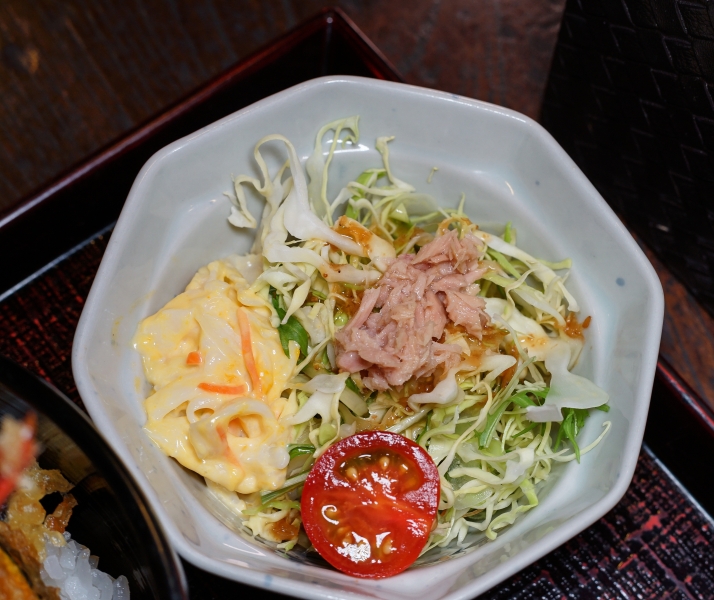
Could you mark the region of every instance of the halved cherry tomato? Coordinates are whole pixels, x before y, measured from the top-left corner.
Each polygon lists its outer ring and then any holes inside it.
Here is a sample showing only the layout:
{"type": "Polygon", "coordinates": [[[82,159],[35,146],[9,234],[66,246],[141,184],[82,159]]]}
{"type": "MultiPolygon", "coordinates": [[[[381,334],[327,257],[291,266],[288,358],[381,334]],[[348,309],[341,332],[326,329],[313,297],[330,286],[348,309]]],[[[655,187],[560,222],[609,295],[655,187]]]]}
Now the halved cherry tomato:
{"type": "Polygon", "coordinates": [[[439,472],[431,457],[418,445],[401,435],[383,431],[363,431],[333,444],[316,462],[305,481],[301,503],[303,524],[308,537],[321,556],[339,570],[358,577],[379,578],[395,575],[408,567],[416,560],[427,541],[436,517],[440,494],[439,472]]]}

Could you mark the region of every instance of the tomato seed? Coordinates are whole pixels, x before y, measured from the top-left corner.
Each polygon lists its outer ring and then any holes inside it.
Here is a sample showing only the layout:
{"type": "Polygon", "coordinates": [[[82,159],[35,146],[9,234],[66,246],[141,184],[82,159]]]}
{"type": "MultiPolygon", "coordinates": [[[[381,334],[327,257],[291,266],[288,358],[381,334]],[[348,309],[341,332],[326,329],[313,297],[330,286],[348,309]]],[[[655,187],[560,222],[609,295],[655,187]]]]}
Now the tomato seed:
{"type": "Polygon", "coordinates": [[[351,533],[349,527],[345,526],[344,526],[337,528],[336,534],[338,538],[345,537],[347,533],[348,534],[351,533]]]}
{"type": "Polygon", "coordinates": [[[357,470],[353,467],[349,467],[346,471],[345,473],[346,477],[352,481],[356,481],[358,477],[358,475],[357,470]]]}
{"type": "Polygon", "coordinates": [[[390,554],[392,551],[392,543],[391,538],[387,537],[383,542],[381,549],[384,555],[385,554],[390,554]]]}
{"type": "Polygon", "coordinates": [[[336,519],[337,517],[337,511],[336,507],[332,506],[328,506],[330,507],[325,508],[323,514],[328,518],[332,519],[336,519]]]}
{"type": "Polygon", "coordinates": [[[382,470],[386,470],[389,466],[390,464],[390,460],[387,456],[383,456],[379,459],[379,463],[382,470]]]}

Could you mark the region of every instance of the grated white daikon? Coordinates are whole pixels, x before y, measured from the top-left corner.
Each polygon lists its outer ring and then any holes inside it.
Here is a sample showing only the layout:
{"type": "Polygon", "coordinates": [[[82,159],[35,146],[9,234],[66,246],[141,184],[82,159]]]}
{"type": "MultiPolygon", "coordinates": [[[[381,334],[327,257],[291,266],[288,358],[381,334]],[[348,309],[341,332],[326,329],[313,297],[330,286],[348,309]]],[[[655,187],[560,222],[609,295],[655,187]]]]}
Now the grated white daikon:
{"type": "Polygon", "coordinates": [[[65,531],[64,535],[67,545],[60,547],[56,546],[47,538],[45,545],[47,554],[40,573],[43,583],[48,586],[59,588],[61,600],[129,600],[130,596],[129,586],[127,578],[123,575],[115,579],[109,575],[97,569],[99,558],[91,555],[89,549],[73,541],[69,533],[65,531]]]}

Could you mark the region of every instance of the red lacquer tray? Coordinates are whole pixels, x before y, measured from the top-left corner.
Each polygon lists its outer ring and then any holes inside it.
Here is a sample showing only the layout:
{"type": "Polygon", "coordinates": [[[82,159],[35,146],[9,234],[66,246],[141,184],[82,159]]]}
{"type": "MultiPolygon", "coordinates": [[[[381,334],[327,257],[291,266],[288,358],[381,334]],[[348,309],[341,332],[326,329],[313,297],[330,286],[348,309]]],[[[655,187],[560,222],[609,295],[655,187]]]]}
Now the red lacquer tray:
{"type": "MultiPolygon", "coordinates": [[[[131,133],[94,155],[29,198],[11,213],[0,215],[0,255],[16,257],[0,268],[0,353],[24,365],[56,385],[82,407],[70,370],[70,353],[75,327],[116,218],[139,169],[154,152],[172,141],[268,95],[314,77],[331,74],[358,75],[398,81],[400,77],[387,61],[342,12],[330,8],[246,59],[131,133]]],[[[711,598],[714,588],[714,537],[711,518],[714,502],[708,491],[709,457],[714,456],[714,416],[668,365],[659,363],[642,453],[633,481],[623,500],[600,521],[558,549],[481,597],[497,599],[584,598],[711,598]]],[[[200,600],[253,594],[257,591],[217,577],[184,563],[192,598],[200,600]]],[[[278,597],[268,592],[260,592],[262,598],[278,597]]]]}

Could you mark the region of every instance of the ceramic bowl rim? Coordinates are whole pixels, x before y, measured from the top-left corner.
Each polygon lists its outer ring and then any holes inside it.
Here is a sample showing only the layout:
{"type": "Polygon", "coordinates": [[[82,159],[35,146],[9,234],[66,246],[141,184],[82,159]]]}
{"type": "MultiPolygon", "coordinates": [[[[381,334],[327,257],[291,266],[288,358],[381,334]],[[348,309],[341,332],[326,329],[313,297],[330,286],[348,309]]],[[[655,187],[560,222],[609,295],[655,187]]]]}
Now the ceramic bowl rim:
{"type": "MultiPolygon", "coordinates": [[[[398,89],[421,97],[469,105],[476,111],[487,111],[521,122],[527,130],[554,154],[571,176],[577,179],[577,186],[607,222],[611,234],[630,251],[630,258],[635,261],[649,293],[652,307],[641,363],[647,375],[641,377],[642,385],[634,394],[634,408],[629,436],[622,452],[622,468],[614,485],[604,497],[495,569],[444,597],[450,600],[463,600],[486,590],[550,552],[588,527],[611,509],[627,491],[635,469],[642,440],[658,353],[664,310],[664,297],[658,276],[629,232],[572,160],[545,129],[529,117],[503,107],[449,93],[393,82],[350,76],[326,76],[302,83],[252,104],[164,147],[148,160],[136,178],[108,246],[88,298],[76,333],[72,359],[75,378],[88,410],[100,430],[106,434],[110,444],[136,477],[152,504],[171,541],[182,556],[200,568],[257,587],[264,587],[264,579],[260,572],[237,566],[230,566],[205,556],[190,545],[176,529],[170,516],[164,513],[149,484],[121,441],[113,439],[112,428],[101,408],[101,401],[93,396],[89,373],[82,364],[82,353],[94,312],[100,309],[92,300],[110,283],[105,276],[121,261],[121,242],[129,232],[130,215],[140,210],[143,203],[142,182],[175,152],[188,146],[204,136],[210,135],[255,112],[264,110],[315,87],[331,85],[357,85],[380,90],[387,94],[398,89]]],[[[334,594],[324,586],[286,580],[278,582],[273,580],[272,589],[291,595],[334,599],[334,594]]]]}

